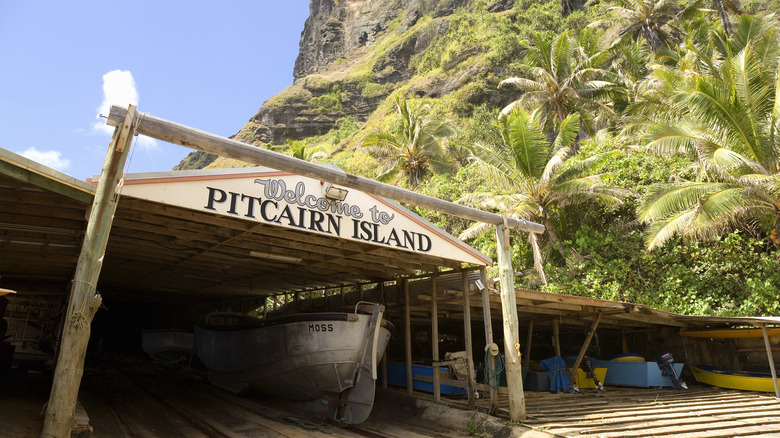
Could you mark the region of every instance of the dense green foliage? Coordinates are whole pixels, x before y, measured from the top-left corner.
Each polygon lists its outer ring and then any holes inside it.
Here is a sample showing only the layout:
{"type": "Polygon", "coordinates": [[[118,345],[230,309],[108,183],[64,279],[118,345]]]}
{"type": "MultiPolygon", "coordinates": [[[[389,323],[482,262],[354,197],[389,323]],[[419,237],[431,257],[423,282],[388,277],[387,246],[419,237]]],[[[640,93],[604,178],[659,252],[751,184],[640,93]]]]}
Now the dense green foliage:
{"type": "MultiPolygon", "coordinates": [[[[591,2],[579,9],[563,11],[573,2],[517,0],[512,10],[490,14],[487,1],[480,0],[448,17],[448,26],[426,51],[408,60],[417,75],[399,85],[375,83],[370,63],[382,55],[372,52],[349,80],[358,81],[364,97],[390,94],[364,125],[348,117],[327,135],[304,140],[349,172],[375,177],[377,168],[418,192],[455,202],[470,201],[477,206],[542,222],[548,230],[537,239],[520,232],[513,235],[513,255],[518,285],[555,292],[634,302],[685,314],[780,315],[780,237],[780,80],[778,23],[773,16],[758,19],[777,6],[774,2],[743,1],[740,9],[716,10],[712,2],[631,0],[591,2]],[[444,142],[415,145],[414,132],[420,126],[454,126],[444,142]],[[464,82],[426,99],[423,113],[409,117],[432,84],[464,82]],[[428,166],[420,173],[409,164],[433,160],[449,166],[428,166]],[[534,271],[534,261],[543,263],[546,285],[534,271]],[[363,144],[381,145],[370,156],[363,144]]],[[[468,243],[495,258],[495,240],[492,229],[433,212],[412,209],[434,224],[456,235],[485,228],[485,233],[470,233],[468,243]]],[[[339,111],[345,96],[340,85],[312,79],[306,89],[323,91],[314,98],[295,88],[286,99],[309,99],[321,113],[339,111]]],[[[386,50],[407,35],[391,32],[371,50],[386,50]]],[[[422,32],[440,18],[422,17],[410,32],[422,32]]]]}

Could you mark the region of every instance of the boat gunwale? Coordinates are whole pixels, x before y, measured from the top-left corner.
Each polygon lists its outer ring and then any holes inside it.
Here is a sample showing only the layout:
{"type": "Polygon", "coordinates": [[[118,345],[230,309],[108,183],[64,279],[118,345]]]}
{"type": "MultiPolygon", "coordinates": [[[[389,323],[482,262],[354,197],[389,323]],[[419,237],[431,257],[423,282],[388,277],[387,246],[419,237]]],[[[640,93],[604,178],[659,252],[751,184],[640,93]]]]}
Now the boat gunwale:
{"type": "MultiPolygon", "coordinates": [[[[345,321],[350,322],[350,317],[360,315],[360,314],[345,312],[309,312],[286,315],[274,318],[259,318],[248,315],[236,315],[246,319],[253,318],[254,320],[247,321],[245,320],[235,325],[225,325],[202,323],[194,323],[195,327],[211,330],[224,331],[235,331],[289,324],[294,323],[321,321],[345,321]]],[[[395,326],[389,321],[383,318],[381,324],[385,328],[393,334],[395,331],[395,326]]],[[[353,321],[357,321],[356,317],[353,321]]]]}

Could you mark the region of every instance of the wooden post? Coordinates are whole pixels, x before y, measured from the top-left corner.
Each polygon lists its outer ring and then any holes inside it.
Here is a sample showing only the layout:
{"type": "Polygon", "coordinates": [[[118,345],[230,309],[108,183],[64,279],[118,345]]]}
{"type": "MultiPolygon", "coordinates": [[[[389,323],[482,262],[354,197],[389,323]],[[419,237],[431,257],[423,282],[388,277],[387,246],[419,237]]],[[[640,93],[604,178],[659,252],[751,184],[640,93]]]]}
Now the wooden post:
{"type": "Polygon", "coordinates": [[[484,321],[486,345],[493,343],[492,317],[489,296],[489,290],[487,286],[487,281],[486,268],[482,265],[480,268],[480,280],[483,286],[481,291],[484,321]]]}
{"type": "Polygon", "coordinates": [[[408,279],[403,279],[402,282],[404,293],[405,316],[404,320],[405,326],[405,353],[406,369],[407,391],[409,395],[413,395],[413,376],[412,372],[411,327],[411,314],[410,295],[408,279]]]}
{"type": "Polygon", "coordinates": [[[514,285],[514,273],[511,258],[509,234],[509,227],[504,224],[496,226],[496,234],[500,284],[503,320],[505,368],[509,401],[509,415],[511,421],[520,421],[526,419],[526,410],[523,390],[522,373],[518,340],[519,336],[515,290],[514,285]]]}
{"type": "Polygon", "coordinates": [[[534,321],[529,319],[529,323],[527,337],[527,341],[525,347],[523,362],[526,367],[530,369],[530,356],[534,326],[534,321]]]}
{"type": "MultiPolygon", "coordinates": [[[[246,144],[162,119],[149,114],[139,113],[140,122],[136,128],[138,133],[167,142],[242,161],[321,180],[392,199],[404,203],[495,225],[506,224],[520,230],[539,233],[544,233],[544,225],[499,215],[424,195],[392,185],[379,182],[369,178],[347,173],[340,169],[309,162],[266,149],[246,144]]],[[[109,113],[107,125],[115,126],[121,122],[127,110],[117,106],[112,106],[109,113]]]]}
{"type": "Polygon", "coordinates": [[[578,355],[572,367],[570,378],[570,380],[573,384],[576,381],[577,371],[580,365],[590,343],[594,335],[599,323],[602,316],[602,312],[599,312],[591,327],[589,331],[578,355]]]}
{"type": "Polygon", "coordinates": [[[488,372],[489,380],[487,383],[491,386],[491,401],[496,402],[496,393],[498,385],[498,376],[495,376],[493,371],[497,368],[494,363],[496,359],[491,355],[487,354],[488,348],[493,342],[492,319],[489,297],[489,290],[487,286],[487,278],[486,267],[480,266],[480,280],[483,286],[481,291],[484,323],[486,347],[485,350],[485,366],[488,372]]]}
{"type": "Polygon", "coordinates": [[[91,322],[102,301],[96,288],[118,199],[117,189],[122,176],[123,169],[133,138],[136,115],[135,106],[130,105],[122,123],[116,128],[106,156],[99,180],[72,284],[63,333],[49,400],[47,405],[41,438],[57,438],[70,436],[91,328],[91,322]]]}
{"type": "Polygon", "coordinates": [[[765,325],[761,324],[758,326],[762,329],[763,337],[767,353],[770,369],[775,391],[776,398],[780,399],[780,388],[778,384],[776,371],[773,356],[771,345],[769,338],[767,329],[765,325]]]}
{"type": "Polygon", "coordinates": [[[472,336],[471,329],[471,320],[470,305],[469,288],[468,271],[462,270],[462,277],[463,300],[464,310],[464,332],[465,348],[467,357],[468,387],[468,395],[469,409],[475,409],[475,386],[476,382],[474,376],[475,372],[474,368],[472,336]]]}
{"type": "Polygon", "coordinates": [[[557,318],[553,320],[553,339],[555,355],[561,357],[560,338],[560,332],[559,321],[557,318]]]}
{"type": "Polygon", "coordinates": [[[439,367],[437,364],[440,360],[439,351],[438,312],[438,273],[434,273],[431,278],[431,331],[432,353],[432,358],[434,401],[441,402],[439,367]]]}

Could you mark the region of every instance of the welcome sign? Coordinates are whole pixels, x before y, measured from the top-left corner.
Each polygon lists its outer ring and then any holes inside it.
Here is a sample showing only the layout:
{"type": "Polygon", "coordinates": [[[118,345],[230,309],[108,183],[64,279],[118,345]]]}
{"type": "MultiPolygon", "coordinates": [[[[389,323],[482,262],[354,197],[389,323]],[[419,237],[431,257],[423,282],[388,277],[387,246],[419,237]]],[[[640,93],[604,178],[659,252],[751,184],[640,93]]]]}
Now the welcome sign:
{"type": "Polygon", "coordinates": [[[126,175],[122,196],[129,196],[257,222],[376,245],[394,249],[441,257],[447,259],[482,265],[490,264],[490,260],[474,249],[464,244],[396,203],[352,189],[335,190],[343,196],[335,198],[328,194],[329,184],[314,179],[263,168],[255,169],[231,169],[229,174],[224,171],[192,171],[126,175]]]}

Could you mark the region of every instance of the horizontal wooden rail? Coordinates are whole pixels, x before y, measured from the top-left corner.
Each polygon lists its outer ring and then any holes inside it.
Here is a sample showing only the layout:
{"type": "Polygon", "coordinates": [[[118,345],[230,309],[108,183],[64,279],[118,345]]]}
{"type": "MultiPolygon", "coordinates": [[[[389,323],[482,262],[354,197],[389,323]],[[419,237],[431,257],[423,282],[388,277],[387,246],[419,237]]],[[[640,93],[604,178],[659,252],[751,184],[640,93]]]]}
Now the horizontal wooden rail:
{"type": "MultiPolygon", "coordinates": [[[[136,118],[136,132],[163,141],[214,154],[254,164],[313,178],[413,205],[468,219],[495,225],[504,224],[504,216],[438,199],[367,178],[347,173],[338,168],[316,164],[262,148],[250,145],[139,112],[136,118]]],[[[507,223],[511,228],[534,233],[544,233],[544,225],[516,218],[507,218],[507,223]]],[[[108,125],[117,126],[124,120],[127,109],[112,105],[107,122],[108,125]]]]}

